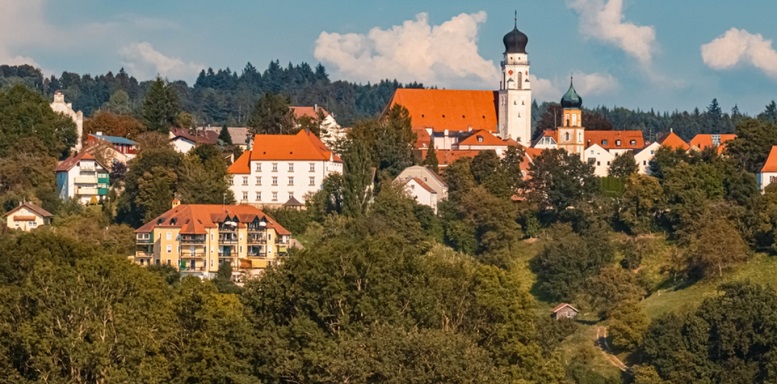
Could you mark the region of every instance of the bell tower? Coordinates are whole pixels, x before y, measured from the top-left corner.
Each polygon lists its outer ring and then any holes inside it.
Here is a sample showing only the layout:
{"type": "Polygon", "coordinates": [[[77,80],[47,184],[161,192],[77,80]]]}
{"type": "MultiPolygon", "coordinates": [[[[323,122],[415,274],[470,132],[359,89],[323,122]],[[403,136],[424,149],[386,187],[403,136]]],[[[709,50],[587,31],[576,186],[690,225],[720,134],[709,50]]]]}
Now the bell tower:
{"type": "Polygon", "coordinates": [[[506,34],[503,39],[505,50],[501,64],[502,74],[499,93],[499,109],[498,122],[499,134],[502,139],[512,139],[527,147],[531,146],[531,84],[529,78],[530,65],[526,48],[528,41],[527,35],[517,29],[517,10],[516,13],[514,29],[506,34]]]}
{"type": "Polygon", "coordinates": [[[558,130],[558,148],[564,149],[571,154],[578,154],[582,157],[585,145],[585,129],[582,124],[582,97],[579,96],[573,86],[573,79],[570,77],[570,87],[560,101],[562,108],[562,123],[558,130]]]}

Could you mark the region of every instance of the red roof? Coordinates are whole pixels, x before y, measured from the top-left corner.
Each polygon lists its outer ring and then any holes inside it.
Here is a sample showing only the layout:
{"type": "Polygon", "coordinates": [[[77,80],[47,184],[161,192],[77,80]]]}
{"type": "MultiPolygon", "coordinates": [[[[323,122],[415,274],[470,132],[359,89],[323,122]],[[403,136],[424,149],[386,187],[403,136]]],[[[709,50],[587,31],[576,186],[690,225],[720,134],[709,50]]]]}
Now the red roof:
{"type": "Polygon", "coordinates": [[[290,232],[258,208],[248,205],[233,205],[227,206],[215,204],[211,205],[191,204],[183,204],[171,209],[137,229],[135,233],[148,233],[157,228],[180,228],[180,234],[206,234],[206,228],[217,228],[219,223],[237,218],[237,222],[244,225],[256,219],[260,220],[264,219],[267,223],[267,227],[275,230],[278,235],[290,235],[290,232]]]}
{"type": "Polygon", "coordinates": [[[228,168],[228,174],[250,174],[250,161],[251,151],[245,150],[228,168]]]}
{"type": "Polygon", "coordinates": [[[777,172],[777,146],[773,146],[770,151],[769,155],[760,172],[777,172]]]}
{"type": "Polygon", "coordinates": [[[718,148],[718,153],[721,153],[725,148],[725,142],[738,138],[736,134],[720,134],[716,135],[710,134],[698,134],[691,140],[690,145],[699,149],[703,150],[707,148],[716,147],[718,148]],[[713,136],[717,136],[717,144],[713,143],[713,136]]]}
{"type": "Polygon", "coordinates": [[[671,149],[679,149],[687,151],[690,147],[685,141],[673,132],[670,132],[663,137],[658,140],[660,145],[671,149]]]}
{"type": "Polygon", "coordinates": [[[90,153],[86,151],[82,151],[78,154],[70,157],[64,160],[57,165],[55,169],[56,172],[66,172],[70,170],[82,160],[94,160],[97,164],[101,165],[104,169],[108,168],[98,160],[90,153]]]}
{"type": "MultiPolygon", "coordinates": [[[[461,158],[474,158],[481,151],[473,150],[436,150],[435,153],[438,159],[438,165],[442,166],[446,166],[452,163],[461,158]]],[[[422,159],[426,159],[427,150],[425,149],[420,150],[422,159]]]]}
{"type": "Polygon", "coordinates": [[[484,129],[491,132],[497,132],[498,116],[498,92],[494,91],[464,90],[412,89],[397,89],[390,103],[389,108],[397,104],[404,106],[410,113],[412,129],[433,128],[434,131],[442,131],[447,129],[453,131],[466,131],[470,128],[477,130],[484,129]]]}
{"type": "Polygon", "coordinates": [[[645,147],[643,132],[639,130],[627,130],[623,131],[613,130],[609,131],[597,130],[585,130],[584,132],[586,144],[586,148],[594,144],[597,144],[605,149],[641,149],[645,147]]]}
{"type": "MultiPolygon", "coordinates": [[[[8,216],[22,209],[22,208],[26,208],[42,217],[46,218],[49,217],[53,217],[53,214],[47,211],[41,207],[29,202],[25,202],[20,205],[6,213],[4,216],[8,216]]],[[[19,217],[21,216],[16,216],[19,217]]]]}
{"type": "Polygon", "coordinates": [[[572,309],[576,312],[579,312],[579,310],[574,307],[570,304],[566,303],[561,303],[552,309],[551,312],[556,313],[562,309],[566,307],[570,307],[572,309]]]}
{"type": "Polygon", "coordinates": [[[332,161],[339,162],[342,160],[336,155],[315,135],[305,130],[302,130],[294,135],[255,135],[252,149],[244,152],[228,169],[229,174],[246,174],[250,173],[250,161],[270,161],[275,160],[282,161],[297,160],[332,161]]]}
{"type": "Polygon", "coordinates": [[[418,184],[427,191],[431,193],[435,193],[437,192],[433,189],[427,184],[422,180],[419,178],[412,178],[413,179],[410,179],[418,184]]]}
{"type": "Polygon", "coordinates": [[[480,146],[506,146],[510,144],[495,136],[488,131],[484,130],[478,130],[464,140],[458,143],[459,145],[480,146]]]}
{"type": "Polygon", "coordinates": [[[177,138],[183,138],[197,144],[217,144],[219,132],[214,131],[210,130],[197,130],[196,136],[191,134],[188,129],[176,128],[171,128],[170,131],[174,136],[172,140],[174,140],[177,138]]]}
{"type": "Polygon", "coordinates": [[[416,139],[415,148],[419,149],[428,148],[431,141],[431,137],[428,132],[424,129],[414,129],[413,131],[416,135],[416,139]]]}
{"type": "Polygon", "coordinates": [[[316,119],[318,118],[318,112],[316,109],[317,107],[319,111],[321,111],[324,117],[327,117],[329,114],[324,108],[315,106],[289,106],[296,121],[297,120],[306,116],[316,119]]]}

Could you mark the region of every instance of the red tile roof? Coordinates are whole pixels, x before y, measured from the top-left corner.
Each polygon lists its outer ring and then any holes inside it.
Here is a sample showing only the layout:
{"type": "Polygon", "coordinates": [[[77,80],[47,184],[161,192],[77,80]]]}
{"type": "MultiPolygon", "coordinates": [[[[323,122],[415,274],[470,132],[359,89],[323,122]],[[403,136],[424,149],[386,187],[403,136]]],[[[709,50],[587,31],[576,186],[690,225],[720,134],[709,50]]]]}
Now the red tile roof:
{"type": "Polygon", "coordinates": [[[419,178],[413,178],[410,180],[412,180],[418,184],[428,192],[437,194],[435,193],[437,192],[433,189],[422,180],[419,178]]]}
{"type": "Polygon", "coordinates": [[[302,117],[307,116],[317,120],[318,114],[316,108],[321,111],[324,117],[326,117],[330,114],[322,107],[310,106],[289,106],[296,121],[302,117]]]}
{"type": "Polygon", "coordinates": [[[690,145],[702,150],[713,147],[717,147],[718,153],[722,153],[726,146],[726,142],[737,138],[737,134],[719,134],[719,145],[715,145],[712,140],[713,134],[698,134],[691,140],[690,145]]]}
{"type": "Polygon", "coordinates": [[[424,129],[414,129],[413,131],[416,135],[416,139],[415,148],[420,149],[429,148],[431,141],[431,137],[428,132],[424,129]]]}
{"type": "Polygon", "coordinates": [[[777,172],[777,146],[773,146],[770,151],[769,155],[760,172],[777,172]]]}
{"type": "Polygon", "coordinates": [[[662,136],[658,141],[660,145],[672,149],[680,149],[686,151],[691,147],[685,141],[673,132],[670,132],[662,136]]]}
{"type": "Polygon", "coordinates": [[[498,116],[498,92],[494,91],[419,89],[397,89],[388,107],[398,104],[408,109],[411,119],[412,129],[433,128],[434,131],[442,131],[446,129],[453,131],[466,131],[470,128],[478,130],[483,129],[492,132],[497,132],[498,116]]]}
{"type": "Polygon", "coordinates": [[[228,168],[228,174],[250,174],[250,163],[251,151],[245,150],[228,168]]]}
{"type": "Polygon", "coordinates": [[[244,152],[228,169],[229,174],[250,174],[250,161],[269,161],[276,160],[280,161],[299,160],[330,161],[341,162],[340,158],[335,154],[316,136],[312,133],[303,130],[294,135],[255,135],[252,149],[244,152]]]}
{"type": "MultiPolygon", "coordinates": [[[[473,150],[436,150],[435,152],[438,159],[438,165],[442,166],[446,166],[461,158],[472,158],[476,156],[481,151],[473,150]]],[[[420,153],[422,159],[426,159],[427,150],[423,148],[420,153]]]]}
{"type": "Polygon", "coordinates": [[[219,223],[237,218],[238,223],[244,225],[257,219],[267,221],[267,228],[275,229],[276,233],[280,235],[290,235],[291,233],[272,218],[259,209],[249,205],[231,205],[227,206],[215,204],[211,205],[197,204],[183,204],[171,209],[137,229],[135,233],[148,233],[157,228],[180,228],[180,234],[206,234],[206,228],[217,228],[219,223]]]}
{"type": "Polygon", "coordinates": [[[70,170],[82,160],[94,160],[97,164],[101,165],[105,169],[109,169],[98,160],[90,153],[86,151],[82,151],[78,154],[70,157],[64,160],[57,165],[55,169],[56,172],[66,172],[70,170]]]}
{"type": "Polygon", "coordinates": [[[495,136],[488,131],[484,130],[478,130],[464,140],[458,143],[459,145],[480,146],[505,146],[509,145],[507,142],[495,136]]]}
{"type": "Polygon", "coordinates": [[[642,130],[627,130],[623,131],[615,130],[608,131],[598,130],[585,130],[584,132],[586,144],[585,143],[586,148],[594,144],[597,144],[605,149],[641,149],[645,147],[645,143],[642,130]],[[620,141],[620,145],[616,144],[620,141]]]}
{"type": "Polygon", "coordinates": [[[551,312],[556,313],[562,309],[566,307],[570,307],[572,309],[576,312],[579,312],[579,310],[574,307],[570,304],[566,303],[561,303],[552,309],[551,312]]]}
{"type": "Polygon", "coordinates": [[[211,130],[197,130],[196,136],[191,134],[188,129],[176,128],[171,128],[170,131],[174,136],[172,140],[174,140],[177,138],[183,138],[197,144],[218,144],[218,137],[219,133],[211,130]]]}

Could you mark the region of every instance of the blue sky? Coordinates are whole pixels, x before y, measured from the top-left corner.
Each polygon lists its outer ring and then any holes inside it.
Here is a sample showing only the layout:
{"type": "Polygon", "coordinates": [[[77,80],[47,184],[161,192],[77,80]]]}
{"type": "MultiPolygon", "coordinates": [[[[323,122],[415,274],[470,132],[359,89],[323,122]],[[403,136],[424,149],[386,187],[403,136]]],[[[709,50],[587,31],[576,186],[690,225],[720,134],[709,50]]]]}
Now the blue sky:
{"type": "Polygon", "coordinates": [[[498,86],[497,67],[503,53],[502,36],[513,27],[513,10],[518,9],[518,27],[528,35],[535,95],[539,101],[560,99],[572,73],[587,106],[601,105],[663,110],[705,108],[714,96],[727,111],[736,104],[746,113],[759,113],[777,94],[777,25],[771,20],[777,13],[777,1],[752,0],[735,3],[716,0],[656,0],[434,1],[256,1],[148,0],[122,1],[74,0],[5,0],[0,18],[0,63],[15,64],[30,62],[48,74],[66,71],[97,74],[123,67],[141,80],[157,75],[191,82],[202,67],[242,69],[248,61],[263,70],[273,58],[285,63],[324,63],[331,78],[362,82],[394,77],[403,82],[417,81],[449,89],[493,89],[498,86]]]}

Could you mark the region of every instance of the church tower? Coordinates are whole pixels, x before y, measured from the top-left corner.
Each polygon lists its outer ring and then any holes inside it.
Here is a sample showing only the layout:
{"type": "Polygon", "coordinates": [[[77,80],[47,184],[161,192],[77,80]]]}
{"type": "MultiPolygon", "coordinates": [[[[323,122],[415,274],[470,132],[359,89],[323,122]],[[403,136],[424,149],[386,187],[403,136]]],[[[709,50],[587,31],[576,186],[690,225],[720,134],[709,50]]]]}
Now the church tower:
{"type": "Polygon", "coordinates": [[[558,130],[558,139],[557,141],[559,149],[564,149],[569,153],[583,155],[585,144],[585,137],[584,128],[582,125],[582,98],[579,96],[574,88],[572,79],[570,79],[570,86],[567,92],[562,98],[560,103],[562,107],[562,123],[558,130]]]}
{"type": "Polygon", "coordinates": [[[528,36],[517,29],[517,12],[514,29],[506,34],[503,39],[505,47],[504,57],[501,63],[502,73],[502,78],[500,82],[499,99],[499,113],[498,117],[499,133],[502,139],[512,139],[527,147],[531,146],[531,84],[529,78],[529,70],[530,66],[526,49],[528,41],[528,36]]]}

